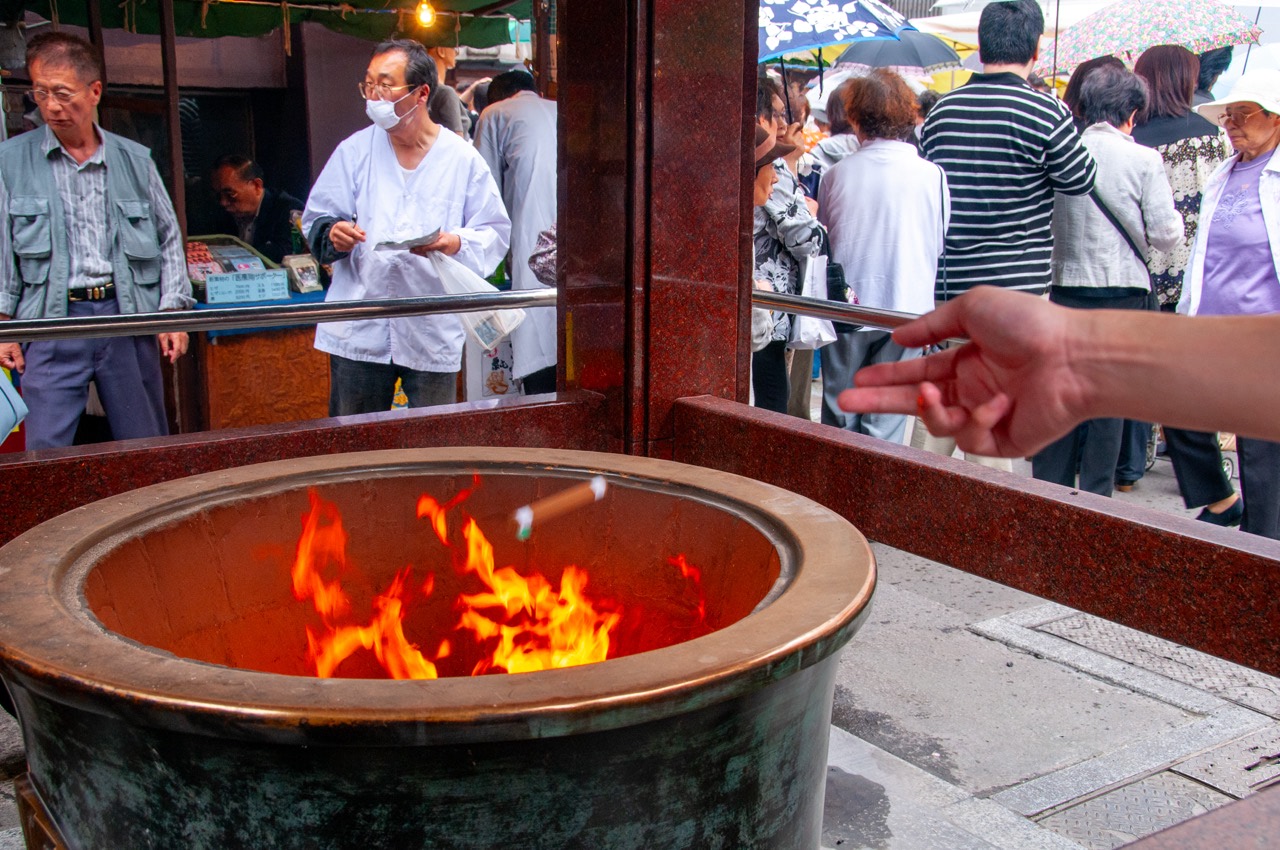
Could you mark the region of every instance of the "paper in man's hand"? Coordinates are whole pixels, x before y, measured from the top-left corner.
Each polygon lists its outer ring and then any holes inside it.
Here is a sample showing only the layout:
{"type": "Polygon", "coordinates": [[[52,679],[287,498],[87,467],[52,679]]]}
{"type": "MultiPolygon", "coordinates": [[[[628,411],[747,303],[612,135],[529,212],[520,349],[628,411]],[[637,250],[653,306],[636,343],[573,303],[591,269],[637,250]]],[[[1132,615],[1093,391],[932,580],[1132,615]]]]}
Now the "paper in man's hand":
{"type": "Polygon", "coordinates": [[[381,242],[376,245],[375,250],[380,251],[409,250],[413,248],[428,245],[434,243],[439,237],[441,232],[439,228],[428,234],[399,242],[381,242]]]}

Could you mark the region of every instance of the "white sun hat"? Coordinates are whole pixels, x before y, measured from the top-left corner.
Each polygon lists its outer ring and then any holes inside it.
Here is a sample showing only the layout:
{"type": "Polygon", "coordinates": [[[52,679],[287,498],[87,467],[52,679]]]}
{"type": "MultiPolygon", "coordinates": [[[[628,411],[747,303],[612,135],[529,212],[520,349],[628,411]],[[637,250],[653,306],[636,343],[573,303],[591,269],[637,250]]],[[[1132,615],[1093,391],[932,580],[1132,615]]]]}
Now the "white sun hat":
{"type": "Polygon", "coordinates": [[[1280,114],[1280,70],[1272,69],[1258,69],[1244,74],[1235,83],[1227,96],[1195,107],[1196,111],[1202,116],[1213,123],[1222,126],[1222,117],[1229,105],[1244,103],[1255,103],[1272,114],[1280,114]]]}

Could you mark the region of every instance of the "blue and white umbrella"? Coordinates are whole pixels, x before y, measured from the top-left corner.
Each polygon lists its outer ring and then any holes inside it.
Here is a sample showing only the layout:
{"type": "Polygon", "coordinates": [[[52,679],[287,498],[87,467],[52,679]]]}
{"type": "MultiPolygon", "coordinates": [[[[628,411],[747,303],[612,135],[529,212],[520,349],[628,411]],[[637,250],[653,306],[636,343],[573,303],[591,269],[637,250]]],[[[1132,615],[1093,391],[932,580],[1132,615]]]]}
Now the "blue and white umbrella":
{"type": "Polygon", "coordinates": [[[759,62],[787,54],[837,44],[873,39],[893,39],[899,31],[908,26],[907,18],[877,0],[765,0],[759,0],[759,62]]]}

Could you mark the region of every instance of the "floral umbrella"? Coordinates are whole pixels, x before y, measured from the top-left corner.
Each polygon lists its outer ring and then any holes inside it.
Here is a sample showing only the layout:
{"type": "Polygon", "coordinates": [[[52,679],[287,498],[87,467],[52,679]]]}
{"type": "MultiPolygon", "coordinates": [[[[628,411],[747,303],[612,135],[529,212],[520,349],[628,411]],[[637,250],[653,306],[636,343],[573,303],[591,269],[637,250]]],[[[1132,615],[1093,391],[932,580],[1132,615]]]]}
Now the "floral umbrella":
{"type": "Polygon", "coordinates": [[[1084,61],[1097,56],[1115,55],[1131,66],[1145,48],[1163,44],[1179,44],[1196,53],[1235,44],[1257,43],[1262,30],[1231,7],[1216,0],[1121,0],[1082,19],[1073,26],[1061,32],[1056,40],[1043,46],[1034,72],[1046,77],[1067,74],[1084,61]]]}
{"type": "Polygon", "coordinates": [[[782,55],[836,44],[868,39],[892,38],[908,24],[906,18],[878,0],[759,0],[758,61],[762,62],[782,55]]]}

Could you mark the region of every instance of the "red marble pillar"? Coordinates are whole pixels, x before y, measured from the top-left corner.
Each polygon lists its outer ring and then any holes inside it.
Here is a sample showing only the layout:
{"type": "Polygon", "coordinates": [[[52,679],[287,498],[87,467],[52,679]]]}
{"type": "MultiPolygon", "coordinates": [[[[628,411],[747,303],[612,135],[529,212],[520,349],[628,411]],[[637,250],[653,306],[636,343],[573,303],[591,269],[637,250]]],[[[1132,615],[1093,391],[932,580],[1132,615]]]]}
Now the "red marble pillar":
{"type": "Polygon", "coordinates": [[[672,405],[677,398],[705,394],[747,400],[750,239],[749,133],[753,119],[757,5],[739,0],[629,0],[605,3],[565,0],[558,6],[560,139],[559,230],[562,387],[600,392],[606,397],[606,431],[620,452],[670,457],[673,434],[672,405]]]}

